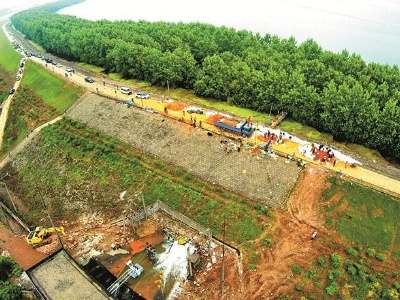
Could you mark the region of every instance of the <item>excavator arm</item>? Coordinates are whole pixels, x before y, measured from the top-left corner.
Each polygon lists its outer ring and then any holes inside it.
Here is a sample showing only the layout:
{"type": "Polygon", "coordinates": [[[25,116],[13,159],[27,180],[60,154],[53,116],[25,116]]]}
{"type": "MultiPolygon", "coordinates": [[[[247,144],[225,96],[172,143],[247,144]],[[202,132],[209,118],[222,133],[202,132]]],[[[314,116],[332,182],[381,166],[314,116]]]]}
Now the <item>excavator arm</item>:
{"type": "Polygon", "coordinates": [[[64,227],[60,226],[61,227],[53,227],[45,228],[41,226],[40,227],[36,227],[36,229],[30,232],[27,237],[26,239],[28,244],[32,244],[33,245],[37,244],[42,243],[44,239],[46,239],[48,235],[57,231],[64,235],[65,235],[64,227]]]}

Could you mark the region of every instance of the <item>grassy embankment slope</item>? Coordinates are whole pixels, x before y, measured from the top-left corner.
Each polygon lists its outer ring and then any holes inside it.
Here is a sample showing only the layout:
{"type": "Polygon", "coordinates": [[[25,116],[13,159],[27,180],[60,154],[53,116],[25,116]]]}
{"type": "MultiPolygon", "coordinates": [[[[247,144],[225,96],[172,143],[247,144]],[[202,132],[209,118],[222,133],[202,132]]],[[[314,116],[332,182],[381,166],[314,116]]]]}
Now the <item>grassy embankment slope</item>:
{"type": "MultiPolygon", "coordinates": [[[[19,143],[24,139],[29,131],[51,120],[60,115],[79,98],[83,91],[82,87],[73,84],[55,76],[46,71],[43,67],[34,63],[28,59],[26,62],[25,71],[22,78],[21,83],[13,98],[6,124],[2,149],[0,151],[0,157],[3,157],[19,143]]],[[[8,70],[18,69],[18,66],[21,55],[12,47],[2,30],[0,36],[1,49],[0,52],[0,64],[8,70]]]]}
{"type": "Polygon", "coordinates": [[[15,77],[17,73],[19,63],[21,56],[18,52],[15,51],[7,38],[1,29],[0,36],[0,103],[7,99],[9,90],[11,89],[15,81],[15,77]]]}

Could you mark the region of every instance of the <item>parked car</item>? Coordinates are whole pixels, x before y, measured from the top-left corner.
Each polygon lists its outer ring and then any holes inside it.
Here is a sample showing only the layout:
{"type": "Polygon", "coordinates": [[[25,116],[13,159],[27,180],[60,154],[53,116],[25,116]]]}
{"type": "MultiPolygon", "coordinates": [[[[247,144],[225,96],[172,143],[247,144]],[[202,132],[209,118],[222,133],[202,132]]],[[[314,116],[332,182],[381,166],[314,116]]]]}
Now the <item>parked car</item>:
{"type": "Polygon", "coordinates": [[[56,66],[57,67],[59,68],[63,66],[59,63],[57,63],[56,66]]]}
{"type": "Polygon", "coordinates": [[[95,81],[90,77],[85,77],[85,81],[89,83],[93,83],[95,81]]]}
{"type": "Polygon", "coordinates": [[[15,89],[13,88],[9,90],[9,94],[11,95],[15,93],[15,89]]]}
{"type": "Polygon", "coordinates": [[[135,97],[138,98],[142,99],[146,99],[150,98],[149,94],[148,94],[145,92],[140,92],[136,93],[135,97]]]}
{"type": "Polygon", "coordinates": [[[24,62],[21,62],[20,65],[21,68],[24,67],[24,62]]]}
{"type": "Polygon", "coordinates": [[[71,67],[67,66],[66,69],[67,72],[73,72],[73,69],[71,67]]]}
{"type": "Polygon", "coordinates": [[[131,92],[130,88],[126,87],[121,87],[120,89],[121,93],[129,95],[132,94],[132,90],[131,92]]]}
{"type": "Polygon", "coordinates": [[[20,75],[16,76],[16,81],[18,81],[22,78],[19,76],[20,75]]]}
{"type": "Polygon", "coordinates": [[[199,114],[203,114],[203,113],[202,109],[192,106],[190,108],[189,106],[186,110],[186,112],[188,112],[190,114],[195,113],[199,114]]]}

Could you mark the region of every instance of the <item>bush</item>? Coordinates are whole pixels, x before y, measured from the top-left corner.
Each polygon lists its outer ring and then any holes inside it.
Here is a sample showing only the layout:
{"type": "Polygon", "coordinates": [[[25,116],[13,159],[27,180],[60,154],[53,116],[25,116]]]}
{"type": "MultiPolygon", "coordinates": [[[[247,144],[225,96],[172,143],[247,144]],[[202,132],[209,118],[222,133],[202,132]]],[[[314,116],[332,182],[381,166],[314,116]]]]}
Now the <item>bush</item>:
{"type": "Polygon", "coordinates": [[[384,254],[380,253],[377,253],[375,257],[377,258],[375,259],[378,259],[380,261],[384,261],[385,257],[384,258],[384,254]]]}
{"type": "Polygon", "coordinates": [[[248,266],[248,270],[254,270],[255,269],[255,265],[253,264],[249,264],[248,266]]]}
{"type": "Polygon", "coordinates": [[[352,247],[351,246],[347,246],[349,247],[346,247],[346,253],[351,256],[355,257],[358,256],[358,251],[352,247]]]}
{"type": "Polygon", "coordinates": [[[333,269],[335,270],[329,270],[328,273],[328,277],[330,280],[334,280],[340,277],[341,273],[341,271],[337,269],[333,269]]]}
{"type": "Polygon", "coordinates": [[[296,291],[302,291],[303,290],[303,286],[299,285],[296,285],[295,287],[296,291]]]}
{"type": "Polygon", "coordinates": [[[300,274],[302,272],[302,268],[298,265],[294,265],[292,268],[293,273],[298,274],[300,274]]]}
{"type": "Polygon", "coordinates": [[[374,275],[370,274],[368,275],[367,276],[367,281],[368,281],[373,284],[374,283],[378,282],[377,281],[377,279],[374,275]]]}
{"type": "Polygon", "coordinates": [[[357,271],[357,270],[354,266],[350,265],[347,267],[347,270],[348,274],[353,275],[351,276],[356,275],[357,271]]]}
{"type": "Polygon", "coordinates": [[[341,265],[341,259],[340,255],[336,254],[338,253],[333,253],[331,256],[331,263],[334,268],[339,268],[341,265]]]}
{"type": "Polygon", "coordinates": [[[323,257],[319,257],[317,260],[317,263],[324,268],[326,267],[326,261],[323,257]]]}
{"type": "Polygon", "coordinates": [[[266,237],[266,238],[263,239],[261,244],[265,246],[267,246],[271,244],[272,242],[271,238],[266,237]]]}
{"type": "Polygon", "coordinates": [[[400,291],[400,284],[398,282],[394,282],[396,283],[393,283],[393,288],[397,290],[399,293],[400,291]]]}
{"type": "Polygon", "coordinates": [[[304,278],[308,279],[312,279],[316,277],[316,269],[312,268],[313,269],[310,269],[305,273],[304,278]]]}
{"type": "Polygon", "coordinates": [[[368,248],[366,252],[367,254],[367,256],[372,257],[374,257],[376,254],[376,250],[373,248],[368,248]]]}
{"type": "Polygon", "coordinates": [[[16,277],[20,276],[22,272],[22,268],[17,264],[10,258],[2,256],[0,256],[0,281],[5,281],[12,276],[16,276],[16,277]]]}
{"type": "Polygon", "coordinates": [[[22,294],[21,287],[17,285],[13,284],[9,282],[0,282],[0,299],[5,300],[17,300],[21,299],[22,294]]]}
{"type": "Polygon", "coordinates": [[[325,289],[325,292],[330,296],[332,296],[336,294],[339,290],[339,286],[337,282],[335,281],[331,282],[325,289]]]}

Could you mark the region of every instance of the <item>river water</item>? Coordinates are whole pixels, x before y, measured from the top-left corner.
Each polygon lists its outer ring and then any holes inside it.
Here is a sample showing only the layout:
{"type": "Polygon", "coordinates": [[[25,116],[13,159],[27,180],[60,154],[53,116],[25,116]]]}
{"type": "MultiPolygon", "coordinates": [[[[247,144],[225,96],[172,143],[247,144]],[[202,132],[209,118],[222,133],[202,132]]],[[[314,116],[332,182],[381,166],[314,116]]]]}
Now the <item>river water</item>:
{"type": "Polygon", "coordinates": [[[243,1],[221,0],[202,0],[197,3],[185,0],[155,0],[139,1],[117,0],[109,1],[87,0],[80,4],[63,9],[59,13],[72,15],[91,20],[105,19],[110,20],[145,20],[149,21],[188,22],[197,21],[214,25],[232,27],[236,29],[244,29],[263,35],[267,33],[275,34],[281,38],[286,38],[293,36],[299,44],[309,38],[313,39],[325,50],[329,50],[336,53],[346,49],[350,52],[360,54],[365,61],[393,65],[400,65],[400,10],[400,1],[396,0],[299,0],[251,0],[243,1]]]}

